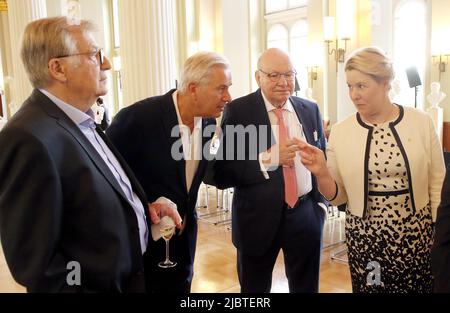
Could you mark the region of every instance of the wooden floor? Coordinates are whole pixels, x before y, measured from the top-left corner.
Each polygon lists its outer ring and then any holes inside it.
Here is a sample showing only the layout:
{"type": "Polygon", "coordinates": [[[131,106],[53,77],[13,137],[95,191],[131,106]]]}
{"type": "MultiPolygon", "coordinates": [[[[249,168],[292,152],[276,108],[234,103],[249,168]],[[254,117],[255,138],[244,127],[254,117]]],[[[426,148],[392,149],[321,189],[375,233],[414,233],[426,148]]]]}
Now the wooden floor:
{"type": "MultiPolygon", "coordinates": [[[[200,217],[197,249],[195,261],[195,273],[192,288],[192,292],[196,293],[239,292],[240,288],[236,271],[236,250],[231,241],[231,224],[229,223],[230,213],[226,211],[217,212],[216,190],[209,187],[209,208],[199,207],[198,212],[200,217]]],[[[343,252],[343,260],[332,260],[331,255],[342,250],[346,246],[338,243],[327,248],[327,245],[342,241],[344,237],[343,229],[344,221],[343,213],[338,217],[335,211],[333,215],[329,214],[324,231],[324,247],[321,260],[320,283],[320,293],[342,293],[351,292],[351,286],[348,266],[345,261],[346,256],[343,252]]],[[[10,274],[0,246],[0,292],[25,292],[24,288],[16,283],[12,278],[10,274]]],[[[273,274],[272,292],[281,293],[288,292],[287,280],[285,275],[282,255],[280,252],[273,274]]],[[[222,197],[222,192],[219,192],[219,201],[222,206],[229,206],[232,196],[231,192],[222,197]]],[[[206,204],[205,189],[202,185],[199,200],[199,205],[206,204]]]]}
{"type": "MultiPolygon", "coordinates": [[[[195,262],[195,273],[192,288],[192,292],[239,292],[240,288],[236,271],[236,250],[231,241],[231,224],[229,223],[230,213],[225,211],[220,214],[215,214],[217,207],[215,189],[211,188],[209,195],[209,209],[198,207],[199,221],[199,232],[195,262]]],[[[345,250],[345,246],[342,242],[344,238],[344,228],[345,216],[341,212],[339,217],[336,209],[327,218],[324,230],[323,252],[321,260],[320,283],[319,291],[323,293],[344,293],[351,292],[350,276],[346,259],[346,254],[338,252],[345,250]],[[336,253],[339,260],[332,260],[330,256],[336,253]]],[[[289,292],[284,269],[283,256],[280,252],[273,274],[272,292],[281,293],[289,292]]],[[[227,195],[223,198],[219,191],[219,204],[225,207],[231,203],[232,194],[227,195]]],[[[200,190],[199,205],[205,204],[204,195],[204,189],[200,190]]]]}

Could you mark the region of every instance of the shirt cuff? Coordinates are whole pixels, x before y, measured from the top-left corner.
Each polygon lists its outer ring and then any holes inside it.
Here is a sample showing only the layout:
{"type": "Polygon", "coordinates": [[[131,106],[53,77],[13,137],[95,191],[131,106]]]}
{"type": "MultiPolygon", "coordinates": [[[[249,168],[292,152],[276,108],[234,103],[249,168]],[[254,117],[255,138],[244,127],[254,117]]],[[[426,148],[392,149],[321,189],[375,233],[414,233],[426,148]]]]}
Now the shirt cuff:
{"type": "Polygon", "coordinates": [[[269,179],[269,177],[266,166],[264,164],[262,161],[262,159],[267,157],[267,153],[265,152],[263,152],[258,155],[258,160],[260,165],[260,169],[262,173],[265,178],[265,179],[269,179]]]}

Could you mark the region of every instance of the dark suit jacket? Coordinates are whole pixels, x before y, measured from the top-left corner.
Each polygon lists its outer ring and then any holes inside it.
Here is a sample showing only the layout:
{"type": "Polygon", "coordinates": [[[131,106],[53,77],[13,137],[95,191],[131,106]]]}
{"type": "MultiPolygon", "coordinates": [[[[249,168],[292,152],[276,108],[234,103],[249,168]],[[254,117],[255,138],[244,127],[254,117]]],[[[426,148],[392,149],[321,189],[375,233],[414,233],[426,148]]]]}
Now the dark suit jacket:
{"type": "MultiPolygon", "coordinates": [[[[8,265],[14,278],[30,292],[86,291],[103,292],[145,291],[143,283],[143,263],[136,215],[117,181],[93,146],[68,116],[40,91],[35,90],[6,126],[0,133],[0,228],[2,244],[8,265]],[[69,286],[66,282],[66,276],[73,268],[66,268],[70,261],[78,261],[81,269],[81,286],[69,286]]],[[[145,196],[134,176],[111,144],[106,141],[129,177],[134,190],[146,208],[145,196]]]]}
{"type": "MultiPolygon", "coordinates": [[[[153,202],[162,196],[166,197],[176,203],[178,211],[181,217],[187,217],[188,221],[196,217],[195,207],[197,198],[197,193],[205,171],[207,162],[204,158],[200,162],[189,192],[186,186],[185,162],[182,156],[182,147],[179,132],[173,131],[174,127],[178,125],[178,121],[172,96],[174,89],[163,95],[147,98],[121,110],[114,119],[111,125],[107,130],[107,134],[126,160],[136,175],[146,194],[149,202],[153,202]],[[173,152],[179,159],[174,159],[173,152]]],[[[208,146],[215,129],[215,119],[203,119],[203,131],[207,126],[209,131],[204,132],[203,141],[203,147],[208,146]]],[[[210,151],[206,147],[203,151],[210,151]]]]}
{"type": "Polygon", "coordinates": [[[450,293],[450,166],[448,166],[441,194],[441,202],[437,210],[437,217],[435,227],[435,233],[434,242],[432,250],[432,265],[433,275],[435,280],[434,285],[435,292],[443,292],[450,293]]]}
{"type": "MultiPolygon", "coordinates": [[[[284,181],[281,167],[268,173],[270,178],[266,180],[261,171],[258,159],[258,154],[265,151],[275,143],[268,114],[260,90],[233,101],[225,108],[222,124],[223,137],[214,168],[214,181],[219,188],[235,187],[232,209],[232,239],[235,246],[245,254],[254,255],[262,255],[270,246],[278,229],[284,204],[284,181]],[[256,126],[259,141],[255,149],[251,149],[247,136],[245,146],[245,157],[240,160],[235,160],[239,157],[238,148],[244,146],[237,138],[230,140],[226,127],[228,125],[256,126]],[[228,146],[234,141],[234,150],[228,146]],[[221,156],[226,160],[220,160],[221,156]]],[[[308,142],[324,151],[326,143],[320,114],[316,104],[297,97],[290,97],[308,142]]],[[[315,177],[312,175],[312,195],[317,202],[326,202],[322,195],[318,192],[315,177]]]]}

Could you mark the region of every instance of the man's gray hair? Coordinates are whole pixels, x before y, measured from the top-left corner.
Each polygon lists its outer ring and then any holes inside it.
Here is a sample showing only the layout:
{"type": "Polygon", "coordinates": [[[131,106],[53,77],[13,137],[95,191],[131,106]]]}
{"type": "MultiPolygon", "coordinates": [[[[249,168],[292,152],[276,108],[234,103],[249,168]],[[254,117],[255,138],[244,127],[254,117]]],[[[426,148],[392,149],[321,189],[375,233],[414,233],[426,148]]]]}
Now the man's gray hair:
{"type": "Polygon", "coordinates": [[[179,91],[183,93],[187,91],[187,87],[189,83],[201,84],[208,80],[211,73],[211,70],[215,67],[220,67],[224,69],[230,69],[229,62],[222,56],[214,52],[198,52],[187,59],[181,71],[180,78],[180,82],[178,88],[179,91]]]}
{"type": "Polygon", "coordinates": [[[96,30],[95,26],[92,22],[84,20],[79,20],[74,23],[73,19],[61,16],[59,17],[46,18],[35,20],[27,25],[24,32],[21,51],[21,58],[30,81],[34,88],[43,88],[51,82],[51,78],[48,67],[49,61],[53,58],[64,55],[68,55],[78,53],[76,41],[72,36],[71,31],[78,30],[84,33],[90,32],[96,30]]]}

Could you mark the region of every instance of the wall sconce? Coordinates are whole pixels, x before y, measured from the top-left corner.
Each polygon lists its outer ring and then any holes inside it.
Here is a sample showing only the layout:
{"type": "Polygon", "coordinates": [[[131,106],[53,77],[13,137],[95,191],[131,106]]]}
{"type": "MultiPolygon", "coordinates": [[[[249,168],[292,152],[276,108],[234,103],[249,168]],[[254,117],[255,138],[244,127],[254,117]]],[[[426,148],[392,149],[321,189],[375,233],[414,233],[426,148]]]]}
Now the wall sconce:
{"type": "Polygon", "coordinates": [[[310,87],[312,90],[313,86],[313,82],[318,79],[318,66],[309,66],[311,67],[307,67],[308,73],[310,80],[310,87]]]}
{"type": "Polygon", "coordinates": [[[309,81],[308,85],[312,90],[314,83],[318,78],[318,73],[319,67],[323,65],[324,54],[323,47],[323,42],[314,40],[308,43],[308,51],[306,57],[306,67],[309,81]]]}
{"type": "Polygon", "coordinates": [[[7,0],[0,0],[0,12],[5,11],[5,13],[8,9],[7,0]]]}
{"type": "MultiPolygon", "coordinates": [[[[339,38],[335,34],[335,18],[327,15],[324,19],[324,26],[323,30],[324,36],[324,40],[328,47],[328,55],[334,55],[335,61],[343,63],[345,59],[345,55],[347,48],[347,41],[351,39],[349,35],[344,35],[339,38]],[[344,48],[339,47],[339,43],[340,39],[344,41],[344,48]],[[330,44],[335,40],[335,48],[330,49],[330,44]]],[[[337,72],[337,66],[336,69],[337,72]]]]}
{"type": "Polygon", "coordinates": [[[450,27],[445,27],[434,29],[431,35],[431,48],[432,64],[437,65],[439,73],[439,82],[441,79],[441,74],[446,71],[446,66],[448,63],[450,55],[450,43],[448,40],[448,34],[450,30],[450,27]]]}
{"type": "Polygon", "coordinates": [[[446,65],[448,64],[448,60],[450,56],[450,54],[438,54],[440,55],[436,55],[432,56],[433,64],[438,66],[439,74],[439,82],[441,79],[441,73],[445,72],[446,70],[446,65]]]}

